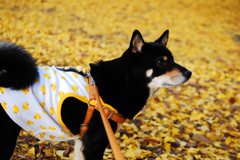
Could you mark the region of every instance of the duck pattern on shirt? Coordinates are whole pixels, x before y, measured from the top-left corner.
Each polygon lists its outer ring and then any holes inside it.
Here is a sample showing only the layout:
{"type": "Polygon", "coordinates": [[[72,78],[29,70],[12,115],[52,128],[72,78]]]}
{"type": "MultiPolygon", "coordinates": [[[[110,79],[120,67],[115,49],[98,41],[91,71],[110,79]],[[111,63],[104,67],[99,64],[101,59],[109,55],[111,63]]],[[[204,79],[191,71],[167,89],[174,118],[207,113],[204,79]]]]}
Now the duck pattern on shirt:
{"type": "Polygon", "coordinates": [[[70,71],[67,72],[61,71],[52,66],[53,67],[38,67],[39,77],[35,82],[34,85],[28,88],[16,91],[11,89],[0,87],[0,102],[3,108],[6,112],[12,119],[16,123],[22,127],[26,131],[35,136],[41,140],[64,141],[79,138],[79,135],[72,135],[63,123],[61,117],[61,103],[63,102],[62,98],[66,98],[69,95],[76,95],[86,102],[89,98],[88,85],[83,76],[74,72],[70,71]]]}

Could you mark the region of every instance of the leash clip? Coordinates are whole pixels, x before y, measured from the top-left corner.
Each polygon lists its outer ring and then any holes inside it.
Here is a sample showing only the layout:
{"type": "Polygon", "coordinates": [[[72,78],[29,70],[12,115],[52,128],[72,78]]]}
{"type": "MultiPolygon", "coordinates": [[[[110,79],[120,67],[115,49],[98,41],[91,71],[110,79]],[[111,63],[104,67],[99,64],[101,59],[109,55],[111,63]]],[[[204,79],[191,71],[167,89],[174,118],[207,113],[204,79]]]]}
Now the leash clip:
{"type": "Polygon", "coordinates": [[[110,119],[114,113],[112,110],[106,107],[103,107],[103,109],[106,109],[112,113],[106,118],[110,119]]]}
{"type": "Polygon", "coordinates": [[[92,76],[91,75],[90,71],[88,71],[87,74],[88,77],[91,77],[92,80],[91,81],[92,86],[96,85],[95,84],[95,82],[92,76]]]}

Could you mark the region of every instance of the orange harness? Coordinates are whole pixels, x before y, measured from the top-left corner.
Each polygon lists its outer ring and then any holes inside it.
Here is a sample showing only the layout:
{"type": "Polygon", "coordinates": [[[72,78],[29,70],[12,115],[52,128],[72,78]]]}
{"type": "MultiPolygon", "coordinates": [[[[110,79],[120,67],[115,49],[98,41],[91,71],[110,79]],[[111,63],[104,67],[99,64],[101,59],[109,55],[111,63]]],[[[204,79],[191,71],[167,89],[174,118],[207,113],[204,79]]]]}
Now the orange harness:
{"type": "MultiPolygon", "coordinates": [[[[88,108],[86,114],[83,124],[81,124],[80,132],[81,138],[83,137],[85,132],[86,132],[88,128],[88,124],[90,121],[92,117],[95,108],[96,109],[100,112],[100,109],[98,104],[98,102],[96,106],[90,104],[93,104],[89,102],[94,101],[96,101],[96,97],[95,95],[94,88],[95,84],[91,76],[87,77],[90,79],[88,81],[89,85],[89,100],[87,104],[88,104],[88,108]]],[[[126,121],[126,118],[122,116],[123,115],[117,113],[117,110],[108,105],[103,107],[105,115],[107,116],[107,118],[112,120],[120,124],[126,121]]],[[[102,100],[100,100],[101,102],[102,104],[102,100]]]]}
{"type": "Polygon", "coordinates": [[[94,81],[90,75],[90,73],[88,73],[89,77],[89,90],[90,98],[88,102],[88,109],[86,114],[85,119],[82,125],[81,124],[80,133],[82,138],[85,132],[86,132],[88,128],[88,124],[93,114],[95,108],[96,109],[100,112],[100,113],[107,135],[109,142],[114,154],[113,154],[116,160],[124,160],[124,158],[122,154],[119,146],[117,142],[114,134],[108,119],[111,119],[119,124],[120,123],[122,123],[126,121],[126,118],[119,114],[110,109],[102,106],[102,101],[101,101],[99,96],[98,89],[96,86],[94,81]],[[90,105],[90,101],[97,101],[97,103],[96,107],[90,105]]]}

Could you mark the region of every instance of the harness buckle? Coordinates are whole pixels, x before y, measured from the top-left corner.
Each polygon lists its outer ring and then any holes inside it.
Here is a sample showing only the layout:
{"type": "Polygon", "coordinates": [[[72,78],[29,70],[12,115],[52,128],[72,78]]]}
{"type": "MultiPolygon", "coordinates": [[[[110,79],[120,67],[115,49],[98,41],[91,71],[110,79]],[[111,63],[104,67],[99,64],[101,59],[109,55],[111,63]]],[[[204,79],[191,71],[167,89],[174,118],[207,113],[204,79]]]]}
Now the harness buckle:
{"type": "MultiPolygon", "coordinates": [[[[93,77],[91,75],[90,71],[87,72],[87,77],[93,77]]],[[[93,78],[92,78],[92,81],[91,82],[93,87],[95,84],[95,82],[93,78]]]]}
{"type": "Polygon", "coordinates": [[[81,124],[80,129],[80,133],[84,133],[86,132],[82,131],[82,128],[81,130],[82,126],[87,126],[88,128],[88,124],[81,124]]]}
{"type": "Polygon", "coordinates": [[[87,102],[88,107],[90,104],[90,98],[87,102]]]}
{"type": "Polygon", "coordinates": [[[103,109],[106,109],[112,113],[106,118],[110,119],[114,113],[112,110],[106,107],[103,107],[103,109]]]}
{"type": "Polygon", "coordinates": [[[91,106],[89,105],[94,106],[89,103],[92,101],[96,102],[94,101],[96,100],[90,99],[87,101],[87,105],[89,106],[91,106]]]}

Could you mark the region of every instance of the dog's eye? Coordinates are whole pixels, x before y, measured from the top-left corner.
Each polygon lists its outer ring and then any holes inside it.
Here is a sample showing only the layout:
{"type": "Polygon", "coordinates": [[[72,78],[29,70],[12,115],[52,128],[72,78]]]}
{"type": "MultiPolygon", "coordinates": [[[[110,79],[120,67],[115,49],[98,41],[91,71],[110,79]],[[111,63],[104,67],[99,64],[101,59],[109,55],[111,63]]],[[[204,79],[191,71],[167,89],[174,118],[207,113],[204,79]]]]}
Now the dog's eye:
{"type": "Polygon", "coordinates": [[[158,66],[162,66],[164,63],[164,59],[162,58],[158,60],[157,63],[158,66]]]}

